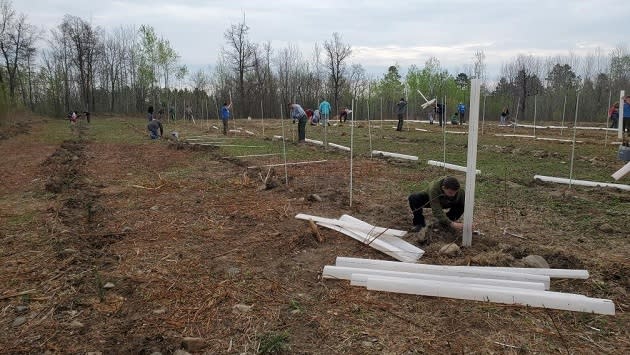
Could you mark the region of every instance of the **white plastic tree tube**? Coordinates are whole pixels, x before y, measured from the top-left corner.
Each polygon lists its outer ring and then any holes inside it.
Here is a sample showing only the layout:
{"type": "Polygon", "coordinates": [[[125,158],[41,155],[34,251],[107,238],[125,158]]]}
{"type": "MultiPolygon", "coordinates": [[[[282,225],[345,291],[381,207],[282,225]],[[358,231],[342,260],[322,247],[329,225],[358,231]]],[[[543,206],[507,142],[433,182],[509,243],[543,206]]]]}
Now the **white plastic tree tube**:
{"type": "Polygon", "coordinates": [[[368,224],[367,225],[351,221],[344,221],[335,219],[320,217],[312,215],[304,214],[300,213],[295,216],[296,219],[307,220],[312,220],[315,222],[329,223],[353,230],[362,231],[360,232],[375,234],[386,234],[399,237],[406,235],[408,233],[405,231],[399,230],[380,227],[372,226],[368,224]]]}
{"type": "Polygon", "coordinates": [[[529,282],[506,280],[456,276],[405,272],[360,268],[356,268],[326,265],[323,269],[322,278],[333,279],[352,280],[351,285],[365,287],[367,282],[367,275],[429,280],[454,282],[462,284],[475,284],[493,286],[521,288],[540,290],[546,289],[544,283],[529,282]]]}
{"type": "Polygon", "coordinates": [[[371,237],[367,234],[328,223],[321,222],[317,222],[318,225],[335,230],[344,234],[389,256],[404,263],[415,263],[424,253],[424,251],[406,242],[399,238],[388,235],[383,235],[375,237],[371,237]]]}
{"type": "Polygon", "coordinates": [[[395,271],[423,273],[445,275],[468,277],[498,279],[520,281],[544,283],[547,290],[550,285],[550,278],[547,276],[513,272],[509,272],[489,270],[452,270],[447,267],[436,265],[403,263],[390,261],[342,257],[337,257],[336,262],[336,266],[340,266],[395,271]]]}
{"type": "Polygon", "coordinates": [[[473,213],[475,201],[477,152],[479,117],[480,93],[481,79],[473,79],[471,83],[470,104],[469,131],[467,149],[467,160],[466,173],[465,202],[463,220],[462,245],[467,247],[472,245],[473,213]]]}
{"type": "Polygon", "coordinates": [[[306,137],[305,142],[314,144],[323,146],[324,145],[323,141],[315,140],[307,138],[306,137]]]}
{"type": "Polygon", "coordinates": [[[627,174],[630,173],[630,162],[613,174],[612,173],[612,177],[616,180],[618,180],[620,179],[627,174]]]}
{"type": "Polygon", "coordinates": [[[551,278],[583,279],[587,279],[589,276],[588,270],[574,269],[563,269],[541,268],[528,268],[506,267],[478,266],[446,266],[452,269],[458,269],[471,270],[475,269],[480,270],[489,270],[513,272],[519,272],[540,275],[545,275],[551,278]]]}
{"type": "Polygon", "coordinates": [[[484,285],[460,284],[449,282],[426,280],[398,279],[375,276],[370,276],[367,281],[367,289],[371,290],[450,298],[526,306],[611,315],[615,315],[615,307],[613,302],[607,299],[591,298],[580,295],[555,292],[512,288],[490,287],[484,285]]]}
{"type": "Polygon", "coordinates": [[[350,147],[348,147],[341,145],[329,142],[328,145],[335,148],[346,151],[350,152],[349,151],[351,150],[350,147]]]}
{"type": "MultiPolygon", "coordinates": [[[[466,171],[466,167],[461,166],[453,164],[435,161],[433,160],[429,160],[426,162],[430,165],[441,167],[448,169],[465,172],[466,171]]],[[[476,170],[476,174],[481,174],[480,170],[476,170]]]]}
{"type": "Polygon", "coordinates": [[[630,190],[630,185],[598,182],[582,180],[569,179],[565,178],[552,177],[539,175],[535,175],[533,179],[539,180],[545,182],[550,182],[564,184],[569,184],[593,187],[604,187],[617,188],[623,190],[630,190]]]}
{"type": "Polygon", "coordinates": [[[381,155],[396,158],[410,160],[417,161],[419,157],[415,156],[407,155],[403,154],[387,152],[375,150],[374,151],[373,149],[372,154],[377,155],[381,155]]]}

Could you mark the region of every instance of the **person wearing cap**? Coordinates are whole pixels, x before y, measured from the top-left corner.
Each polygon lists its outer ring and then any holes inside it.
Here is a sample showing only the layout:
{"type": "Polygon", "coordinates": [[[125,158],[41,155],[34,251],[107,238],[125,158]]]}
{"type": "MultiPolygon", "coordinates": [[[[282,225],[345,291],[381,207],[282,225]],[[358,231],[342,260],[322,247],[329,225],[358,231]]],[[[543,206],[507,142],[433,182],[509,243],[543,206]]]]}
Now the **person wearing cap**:
{"type": "Polygon", "coordinates": [[[406,112],[407,107],[407,103],[404,98],[401,98],[397,105],[397,119],[398,117],[397,131],[402,131],[404,115],[406,112]]]}
{"type": "Polygon", "coordinates": [[[158,139],[163,136],[163,127],[160,121],[153,117],[147,126],[149,133],[151,140],[158,139]],[[159,134],[158,132],[159,129],[159,134]]]}
{"type": "Polygon", "coordinates": [[[426,191],[411,194],[408,198],[409,204],[413,214],[413,226],[410,232],[420,232],[426,225],[425,218],[423,214],[423,208],[431,208],[434,217],[441,226],[448,227],[459,230],[463,230],[463,223],[456,222],[464,213],[465,192],[456,178],[451,176],[447,176],[430,183],[426,191]],[[448,213],[443,211],[448,208],[448,213]]]}

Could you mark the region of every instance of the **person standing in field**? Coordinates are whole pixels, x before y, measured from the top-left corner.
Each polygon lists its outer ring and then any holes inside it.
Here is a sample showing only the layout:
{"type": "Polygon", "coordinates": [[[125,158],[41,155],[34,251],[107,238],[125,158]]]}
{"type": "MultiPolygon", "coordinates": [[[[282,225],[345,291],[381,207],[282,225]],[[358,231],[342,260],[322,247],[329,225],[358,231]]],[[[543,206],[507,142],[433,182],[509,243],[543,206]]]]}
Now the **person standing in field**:
{"type": "Polygon", "coordinates": [[[227,135],[228,126],[228,122],[230,118],[231,114],[230,110],[232,106],[232,102],[230,100],[230,103],[224,102],[222,107],[221,110],[221,117],[223,125],[223,135],[227,135]]]}
{"type": "Polygon", "coordinates": [[[459,121],[460,124],[463,124],[465,121],[465,117],[466,107],[461,101],[458,105],[459,121]]]}
{"type": "Polygon", "coordinates": [[[319,110],[320,112],[322,125],[326,125],[330,126],[329,119],[331,111],[331,106],[329,102],[322,98],[322,100],[319,106],[319,110]]]}
{"type": "Polygon", "coordinates": [[[509,110],[507,106],[505,106],[502,111],[500,115],[500,125],[503,126],[507,125],[507,121],[509,116],[509,110]]]}
{"type": "Polygon", "coordinates": [[[397,119],[398,117],[397,131],[402,131],[404,118],[404,114],[406,113],[407,105],[407,103],[404,98],[401,98],[397,105],[397,119]]]}
{"type": "Polygon", "coordinates": [[[307,120],[308,120],[307,115],[303,108],[299,104],[295,103],[288,103],[289,113],[290,111],[290,116],[294,121],[297,120],[298,122],[298,143],[305,143],[305,132],[307,120]]]}

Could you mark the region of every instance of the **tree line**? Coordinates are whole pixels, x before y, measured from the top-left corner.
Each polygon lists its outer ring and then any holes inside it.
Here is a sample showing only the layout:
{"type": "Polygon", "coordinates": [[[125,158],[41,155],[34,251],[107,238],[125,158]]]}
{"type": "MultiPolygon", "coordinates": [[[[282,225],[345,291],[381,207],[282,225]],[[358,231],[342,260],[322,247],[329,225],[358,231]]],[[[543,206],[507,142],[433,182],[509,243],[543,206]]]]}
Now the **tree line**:
{"type": "Polygon", "coordinates": [[[508,107],[514,116],[518,111],[519,120],[574,118],[579,93],[578,119],[583,122],[604,120],[607,107],[630,82],[630,56],[626,48],[619,47],[607,54],[596,52],[590,55],[544,58],[521,54],[503,66],[498,81],[487,80],[485,52],[477,50],[462,72],[452,73],[442,67],[438,58],[432,57],[421,65],[411,65],[403,77],[397,64],[393,64],[379,77],[369,75],[361,64],[351,62],[352,46],[337,32],[322,43],[315,43],[311,56],[305,57],[294,44],[283,48],[273,48],[270,42],[255,43],[250,38],[250,28],[245,21],[230,25],[223,34],[224,44],[214,67],[192,72],[183,64],[169,40],[157,34],[152,26],[127,26],[106,30],[79,17],[66,14],[56,27],[45,31],[29,23],[26,15],[17,13],[9,0],[0,0],[0,51],[2,55],[0,70],[0,106],[3,114],[14,108],[24,108],[44,115],[61,117],[71,110],[124,115],[136,115],[146,112],[148,106],[170,112],[179,119],[187,108],[198,118],[217,118],[223,102],[233,100],[235,118],[286,117],[286,103],[295,102],[314,109],[323,98],[331,102],[335,111],[354,105],[356,119],[394,118],[396,103],[402,96],[409,101],[409,118],[424,119],[429,112],[420,108],[426,97],[446,104],[447,114],[454,111],[458,102],[468,103],[471,78],[481,78],[485,113],[496,119],[504,106],[508,107]]]}

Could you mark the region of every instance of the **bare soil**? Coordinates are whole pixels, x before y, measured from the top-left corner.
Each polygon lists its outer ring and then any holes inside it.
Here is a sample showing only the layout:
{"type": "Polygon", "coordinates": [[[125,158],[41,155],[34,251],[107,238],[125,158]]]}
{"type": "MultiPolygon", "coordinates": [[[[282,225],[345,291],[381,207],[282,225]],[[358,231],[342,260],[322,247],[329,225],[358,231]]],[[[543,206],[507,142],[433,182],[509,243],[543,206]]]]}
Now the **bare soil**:
{"type": "MultiPolygon", "coordinates": [[[[484,234],[454,259],[437,254],[437,249],[458,237],[431,230],[431,242],[424,245],[423,263],[517,266],[520,258],[530,254],[542,255],[555,268],[587,268],[592,274],[590,280],[555,280],[551,289],[613,299],[618,315],[606,316],[369,291],[352,287],[345,281],[320,280],[323,265],[334,264],[336,255],[383,259],[387,257],[334,231],[319,229],[324,241],[318,242],[306,222],[292,218],[299,212],[335,218],[347,213],[380,226],[408,229],[411,217],[404,192],[388,187],[390,181],[432,179],[434,172],[423,169],[411,172],[383,159],[357,159],[354,163],[355,188],[351,208],[349,202],[346,160],[341,159],[322,164],[289,167],[289,185],[284,184],[284,169],[274,168],[263,185],[268,169],[245,169],[257,161],[227,158],[216,148],[197,148],[176,143],[117,144],[92,142],[78,128],[75,137],[55,146],[31,138],[46,126],[35,122],[0,141],[0,248],[0,352],[9,354],[101,352],[105,354],[172,352],[183,347],[183,337],[203,338],[201,347],[189,349],[191,353],[226,354],[269,352],[304,354],[536,353],[624,354],[630,352],[628,306],[630,271],[627,220],[598,235],[574,230],[573,222],[535,206],[477,205],[474,218],[484,234]],[[501,233],[508,220],[511,230],[525,235],[527,239],[509,238],[501,233]],[[14,324],[18,317],[25,317],[23,324],[14,324]],[[322,202],[308,197],[318,193],[322,202]],[[240,311],[236,305],[253,306],[240,311]]],[[[538,185],[529,186],[566,203],[611,198],[630,200],[628,193],[538,185]]]]}

